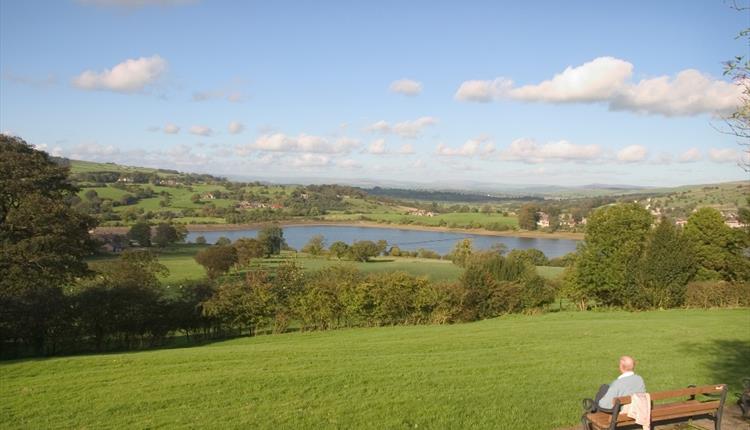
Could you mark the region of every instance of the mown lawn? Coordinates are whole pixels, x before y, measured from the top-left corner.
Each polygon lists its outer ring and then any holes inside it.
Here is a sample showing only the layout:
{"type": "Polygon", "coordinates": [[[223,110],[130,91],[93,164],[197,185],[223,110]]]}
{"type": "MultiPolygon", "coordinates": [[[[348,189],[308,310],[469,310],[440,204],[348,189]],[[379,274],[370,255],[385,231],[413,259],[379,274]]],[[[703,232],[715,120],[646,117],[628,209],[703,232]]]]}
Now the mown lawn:
{"type": "Polygon", "coordinates": [[[735,391],[750,365],[750,309],[712,311],[678,310],[634,313],[618,312],[565,312],[531,316],[510,316],[481,322],[443,326],[419,326],[355,329],[242,338],[199,347],[118,354],[90,355],[0,363],[0,426],[4,428],[347,428],[370,429],[398,428],[549,429],[577,424],[581,397],[593,395],[599,384],[615,378],[617,357],[628,352],[639,360],[638,370],[651,390],[678,388],[691,384],[729,383],[735,391]]]}

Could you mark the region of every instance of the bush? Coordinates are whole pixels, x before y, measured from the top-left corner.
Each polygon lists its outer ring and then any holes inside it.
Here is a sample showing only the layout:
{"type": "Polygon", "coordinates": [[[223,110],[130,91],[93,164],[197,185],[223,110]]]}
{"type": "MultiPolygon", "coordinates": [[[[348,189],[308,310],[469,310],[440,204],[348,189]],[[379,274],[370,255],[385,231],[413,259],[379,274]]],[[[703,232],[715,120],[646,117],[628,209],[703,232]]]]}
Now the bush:
{"type": "Polygon", "coordinates": [[[686,293],[685,302],[686,306],[691,307],[707,308],[716,307],[733,307],[750,306],[750,283],[731,283],[724,281],[699,281],[688,284],[686,293]]]}
{"type": "Polygon", "coordinates": [[[204,267],[207,273],[210,278],[215,278],[222,274],[226,273],[230,268],[238,262],[237,250],[233,246],[219,245],[215,245],[198,252],[194,257],[197,262],[204,267]]]}

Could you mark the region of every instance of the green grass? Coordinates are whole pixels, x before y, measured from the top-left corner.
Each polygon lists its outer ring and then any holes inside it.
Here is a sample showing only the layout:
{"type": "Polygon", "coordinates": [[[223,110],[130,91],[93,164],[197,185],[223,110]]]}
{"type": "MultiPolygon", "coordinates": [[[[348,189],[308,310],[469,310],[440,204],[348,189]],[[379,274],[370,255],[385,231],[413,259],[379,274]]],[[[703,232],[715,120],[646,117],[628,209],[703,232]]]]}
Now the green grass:
{"type": "Polygon", "coordinates": [[[70,169],[72,173],[110,172],[132,173],[135,172],[152,173],[158,171],[158,169],[139,167],[126,166],[113,163],[101,163],[78,160],[71,160],[70,169]]]}
{"type": "Polygon", "coordinates": [[[208,246],[192,244],[184,244],[166,248],[159,253],[159,262],[168,268],[169,272],[168,276],[161,279],[164,284],[170,284],[185,280],[191,280],[205,278],[206,274],[205,269],[194,260],[194,256],[200,250],[208,246]]]}
{"type": "Polygon", "coordinates": [[[578,424],[581,397],[592,396],[599,385],[615,378],[617,357],[628,352],[639,360],[638,370],[650,390],[674,389],[691,384],[729,383],[735,391],[750,365],[750,330],[750,309],[712,311],[680,310],[635,313],[617,312],[566,312],[532,316],[510,316],[481,322],[446,326],[416,326],[357,329],[241,338],[199,347],[7,362],[0,364],[0,411],[3,428],[347,428],[369,429],[402,428],[550,429],[578,424]]]}
{"type": "MultiPolygon", "coordinates": [[[[419,258],[391,257],[379,257],[367,263],[308,256],[303,253],[284,252],[281,257],[260,260],[257,265],[273,267],[283,261],[293,260],[308,272],[336,265],[349,265],[365,273],[377,273],[402,271],[414,276],[424,276],[433,281],[445,281],[449,282],[458,280],[463,270],[449,261],[419,258]]],[[[162,250],[154,248],[159,254],[159,262],[169,268],[169,275],[161,279],[164,284],[172,284],[184,280],[202,279],[206,276],[205,270],[194,259],[194,255],[206,246],[192,244],[182,244],[170,246],[162,250]]],[[[545,278],[552,279],[559,277],[564,269],[559,267],[537,266],[538,273],[545,278]]],[[[99,257],[91,261],[105,261],[117,257],[99,257]]]]}
{"type": "Polygon", "coordinates": [[[368,262],[340,261],[336,259],[316,258],[309,257],[303,254],[286,254],[281,258],[276,258],[262,261],[261,265],[273,266],[283,261],[293,260],[306,270],[311,271],[337,265],[344,265],[354,267],[364,273],[377,273],[402,271],[414,276],[424,276],[433,281],[454,281],[458,279],[463,270],[449,261],[417,258],[385,257],[379,257],[368,262]]]}
{"type": "Polygon", "coordinates": [[[453,224],[460,227],[465,226],[470,226],[476,223],[483,225],[495,223],[512,227],[518,227],[517,217],[506,217],[499,214],[467,213],[450,213],[440,214],[432,217],[424,216],[407,215],[402,212],[371,212],[373,213],[351,214],[338,213],[325,216],[324,219],[336,221],[359,220],[364,216],[374,221],[398,224],[406,224],[411,223],[429,226],[439,226],[442,220],[449,225],[453,224]]]}

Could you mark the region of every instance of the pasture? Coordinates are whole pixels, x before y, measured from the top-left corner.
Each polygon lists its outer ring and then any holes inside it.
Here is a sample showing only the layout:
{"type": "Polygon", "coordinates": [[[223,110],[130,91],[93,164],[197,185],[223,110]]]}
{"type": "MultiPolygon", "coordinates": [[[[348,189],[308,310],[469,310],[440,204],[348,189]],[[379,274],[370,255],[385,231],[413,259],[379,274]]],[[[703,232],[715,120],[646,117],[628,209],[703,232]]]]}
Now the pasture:
{"type": "Polygon", "coordinates": [[[562,312],[531,316],[515,315],[472,323],[443,326],[404,326],[285,334],[233,339],[197,347],[114,354],[87,355],[0,363],[0,410],[3,428],[363,428],[447,428],[550,429],[577,424],[581,397],[592,396],[599,384],[614,379],[618,355],[630,353],[639,360],[638,370],[650,390],[662,390],[694,384],[729,383],[734,392],[750,366],[750,330],[750,309],[734,310],[676,310],[633,313],[621,312],[562,312]]]}
{"type": "MultiPolygon", "coordinates": [[[[257,260],[253,265],[257,267],[272,267],[284,261],[293,261],[306,270],[312,271],[335,265],[346,265],[354,267],[365,273],[377,273],[402,271],[414,276],[424,276],[433,281],[456,281],[464,270],[447,260],[419,258],[395,257],[378,257],[366,263],[328,258],[324,256],[316,257],[301,253],[284,251],[281,255],[273,258],[257,260]]],[[[161,250],[154,248],[158,253],[159,262],[169,269],[169,275],[161,279],[164,284],[173,284],[185,280],[199,279],[206,276],[205,270],[194,259],[195,254],[205,247],[205,245],[189,244],[181,244],[171,246],[161,250]]],[[[549,279],[559,278],[564,268],[547,266],[537,266],[538,273],[542,276],[549,279]]],[[[110,260],[117,257],[99,257],[89,260],[98,262],[110,260]]]]}

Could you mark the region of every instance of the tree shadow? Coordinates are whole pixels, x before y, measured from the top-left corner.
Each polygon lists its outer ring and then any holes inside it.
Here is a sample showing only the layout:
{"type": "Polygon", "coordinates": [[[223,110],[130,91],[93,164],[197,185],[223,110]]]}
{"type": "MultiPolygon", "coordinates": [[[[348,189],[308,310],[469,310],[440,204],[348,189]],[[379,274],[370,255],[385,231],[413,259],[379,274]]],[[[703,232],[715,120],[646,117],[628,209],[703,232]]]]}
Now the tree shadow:
{"type": "Polygon", "coordinates": [[[708,343],[693,343],[685,345],[684,349],[686,354],[694,354],[696,350],[700,350],[705,359],[704,359],[706,367],[710,370],[714,383],[726,383],[731,391],[737,391],[741,389],[741,382],[743,378],[750,377],[750,342],[739,340],[715,340],[708,343]]]}

